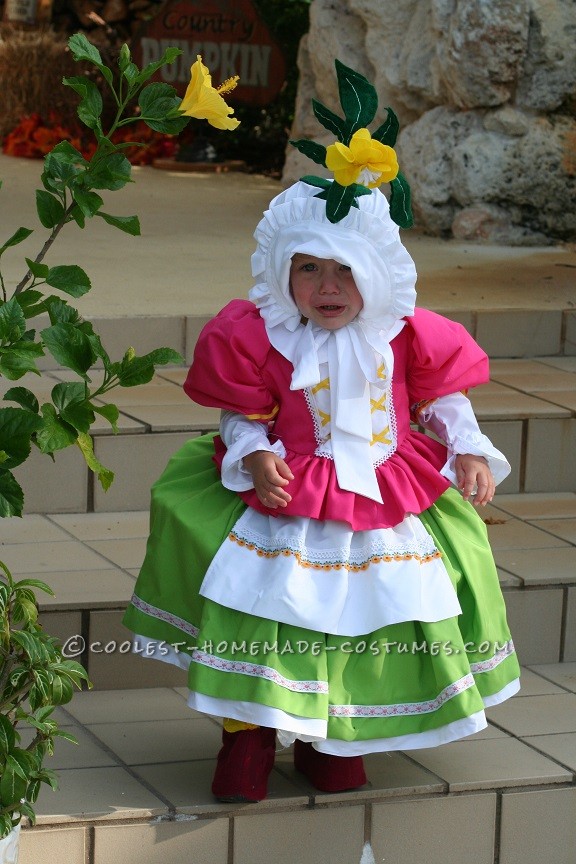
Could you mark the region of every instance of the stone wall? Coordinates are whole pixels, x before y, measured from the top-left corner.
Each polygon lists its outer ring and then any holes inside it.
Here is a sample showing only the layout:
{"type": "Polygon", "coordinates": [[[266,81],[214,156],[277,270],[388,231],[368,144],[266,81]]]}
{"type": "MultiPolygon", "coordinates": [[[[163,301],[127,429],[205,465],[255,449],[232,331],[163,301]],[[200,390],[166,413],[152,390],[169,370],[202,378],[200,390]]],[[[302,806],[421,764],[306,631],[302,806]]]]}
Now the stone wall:
{"type": "MultiPolygon", "coordinates": [[[[397,147],[402,170],[411,182],[416,223],[428,233],[514,245],[531,245],[576,239],[576,0],[395,0],[312,0],[309,32],[302,41],[299,57],[300,81],[292,138],[310,137],[329,145],[333,139],[315,119],[310,108],[312,96],[338,111],[339,102],[333,62],[335,57],[365,75],[376,85],[381,109],[373,127],[384,118],[386,105],[391,105],[400,117],[402,130],[397,147]]],[[[288,183],[311,170],[312,164],[289,146],[283,180],[288,183]]]]}

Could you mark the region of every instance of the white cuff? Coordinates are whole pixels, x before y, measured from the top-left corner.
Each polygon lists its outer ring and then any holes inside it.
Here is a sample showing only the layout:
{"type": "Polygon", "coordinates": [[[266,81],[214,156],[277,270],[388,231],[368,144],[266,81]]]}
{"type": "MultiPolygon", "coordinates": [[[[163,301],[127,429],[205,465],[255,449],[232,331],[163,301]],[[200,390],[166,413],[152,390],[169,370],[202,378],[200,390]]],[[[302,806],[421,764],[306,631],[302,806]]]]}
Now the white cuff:
{"type": "Polygon", "coordinates": [[[287,454],[282,442],[277,441],[272,445],[268,439],[268,429],[266,425],[257,421],[249,420],[243,415],[223,410],[221,414],[220,427],[220,435],[227,449],[221,467],[221,481],[223,486],[233,491],[248,491],[254,487],[251,474],[243,465],[243,457],[258,450],[273,452],[282,458],[287,454]]]}
{"type": "Polygon", "coordinates": [[[485,457],[497,484],[503,481],[511,471],[511,467],[504,455],[492,445],[491,441],[481,432],[469,399],[460,392],[436,399],[422,410],[418,417],[418,422],[438,436],[448,446],[449,458],[440,473],[456,485],[455,461],[456,455],[467,454],[485,457]]]}

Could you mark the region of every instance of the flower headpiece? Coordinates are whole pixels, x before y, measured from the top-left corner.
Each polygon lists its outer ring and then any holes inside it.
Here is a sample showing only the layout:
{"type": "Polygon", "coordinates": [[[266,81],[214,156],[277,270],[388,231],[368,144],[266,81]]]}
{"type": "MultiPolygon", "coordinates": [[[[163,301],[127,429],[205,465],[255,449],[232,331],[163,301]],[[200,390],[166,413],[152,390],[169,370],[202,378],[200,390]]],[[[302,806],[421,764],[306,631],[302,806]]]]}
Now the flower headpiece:
{"type": "Polygon", "coordinates": [[[359,196],[368,194],[383,182],[389,182],[391,187],[390,216],[399,227],[408,228],[413,224],[410,200],[410,188],[405,178],[399,171],[394,147],[399,129],[399,122],[393,110],[388,106],[386,121],[371,135],[367,127],[373,120],[378,107],[378,97],[375,89],[365,77],[335,60],[341,106],[345,115],[343,119],[316,100],[312,100],[314,114],[322,125],[337,136],[338,140],[327,148],[309,139],[290,141],[300,152],[334,173],[334,181],[312,175],[301,177],[303,181],[322,190],[316,197],[326,200],[326,213],[330,222],[337,223],[347,214],[352,206],[358,207],[356,200],[359,196]]]}

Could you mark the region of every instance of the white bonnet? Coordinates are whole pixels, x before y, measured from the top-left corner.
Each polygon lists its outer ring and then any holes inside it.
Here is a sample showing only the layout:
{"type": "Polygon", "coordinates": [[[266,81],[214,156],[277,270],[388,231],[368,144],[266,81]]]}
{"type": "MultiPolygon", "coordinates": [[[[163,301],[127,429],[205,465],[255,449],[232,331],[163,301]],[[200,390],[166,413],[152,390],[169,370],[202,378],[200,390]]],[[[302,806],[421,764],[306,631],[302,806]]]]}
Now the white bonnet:
{"type": "Polygon", "coordinates": [[[390,218],[388,201],[379,188],[357,198],[358,207],[351,207],[349,213],[337,223],[329,222],[326,213],[326,201],[316,197],[320,189],[299,180],[273,199],[258,225],[254,235],[258,245],[252,257],[252,272],[256,283],[250,292],[250,298],[259,308],[268,329],[282,323],[289,331],[294,331],[300,322],[300,314],[290,294],[289,277],[291,258],[296,252],[334,260],[351,267],[355,282],[363,299],[363,308],[358,317],[359,323],[372,329],[388,331],[399,319],[413,314],[416,297],[416,272],[414,262],[399,239],[399,226],[390,218]]]}

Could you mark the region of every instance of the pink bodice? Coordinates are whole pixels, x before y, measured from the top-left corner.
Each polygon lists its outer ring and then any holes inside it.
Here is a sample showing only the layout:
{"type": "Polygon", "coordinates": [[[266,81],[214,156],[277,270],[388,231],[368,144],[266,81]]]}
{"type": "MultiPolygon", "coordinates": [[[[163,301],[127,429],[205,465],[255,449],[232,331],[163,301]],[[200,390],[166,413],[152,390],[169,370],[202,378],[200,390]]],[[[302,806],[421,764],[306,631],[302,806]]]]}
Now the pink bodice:
{"type": "MultiPolygon", "coordinates": [[[[315,455],[317,444],[312,416],[302,390],[289,390],[293,365],[270,345],[263,322],[255,306],[247,301],[236,300],[227,305],[202,331],[195,352],[194,361],[184,385],[185,392],[197,403],[240,413],[250,418],[271,423],[271,434],[281,440],[287,451],[286,458],[294,477],[287,489],[293,498],[281,515],[305,516],[321,520],[345,521],[356,531],[397,525],[410,513],[420,513],[432,504],[451,484],[439,473],[446,460],[446,447],[410,427],[410,407],[416,404],[475,386],[488,380],[488,362],[485,354],[462,326],[426,310],[418,309],[391,343],[394,353],[392,396],[397,426],[397,443],[395,452],[375,469],[384,504],[339,488],[333,459],[315,455]]],[[[276,514],[259,503],[254,491],[239,493],[248,505],[263,513],[276,514]]],[[[225,452],[223,443],[216,437],[215,461],[219,466],[225,452]]]]}

